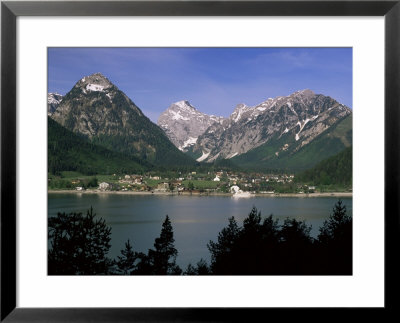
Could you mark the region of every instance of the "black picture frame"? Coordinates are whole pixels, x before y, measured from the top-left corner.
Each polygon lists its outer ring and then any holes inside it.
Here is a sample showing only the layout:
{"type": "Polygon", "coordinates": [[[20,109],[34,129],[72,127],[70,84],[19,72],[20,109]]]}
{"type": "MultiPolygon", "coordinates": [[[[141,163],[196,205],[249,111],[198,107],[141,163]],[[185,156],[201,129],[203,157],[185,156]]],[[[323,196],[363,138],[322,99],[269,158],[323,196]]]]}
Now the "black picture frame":
{"type": "MultiPolygon", "coordinates": [[[[87,322],[174,321],[254,321],[260,314],[266,321],[271,312],[284,318],[288,313],[298,315],[309,315],[307,309],[292,309],[198,308],[64,308],[60,309],[40,308],[16,308],[16,242],[17,238],[16,225],[16,132],[16,20],[18,16],[209,16],[384,16],[385,24],[385,224],[385,308],[365,309],[346,309],[347,313],[362,310],[372,319],[376,318],[382,321],[382,316],[397,310],[396,293],[399,289],[399,276],[400,270],[398,262],[399,230],[400,226],[399,209],[400,149],[399,145],[400,97],[400,0],[388,1],[267,1],[99,1],[94,7],[93,2],[77,1],[70,2],[48,1],[2,1],[1,6],[1,286],[1,321],[10,322],[87,322]]],[[[331,318],[339,315],[337,309],[325,309],[325,313],[331,318]]]]}

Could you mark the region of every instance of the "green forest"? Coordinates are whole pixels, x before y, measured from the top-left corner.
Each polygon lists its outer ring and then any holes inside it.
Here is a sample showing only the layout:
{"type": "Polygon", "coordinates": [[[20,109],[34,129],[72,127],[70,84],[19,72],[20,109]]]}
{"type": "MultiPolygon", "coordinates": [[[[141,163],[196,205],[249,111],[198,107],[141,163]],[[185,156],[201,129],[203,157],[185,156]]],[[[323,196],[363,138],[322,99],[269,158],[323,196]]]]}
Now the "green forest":
{"type": "Polygon", "coordinates": [[[344,187],[352,188],[352,145],[338,154],[327,159],[322,161],[312,168],[296,175],[296,181],[303,183],[317,185],[340,185],[344,187]]]}
{"type": "Polygon", "coordinates": [[[117,173],[141,173],[154,167],[151,164],[138,158],[122,154],[91,143],[84,137],[74,133],[63,127],[49,117],[48,119],[48,171],[52,174],[58,174],[62,171],[74,171],[89,175],[117,173]]]}

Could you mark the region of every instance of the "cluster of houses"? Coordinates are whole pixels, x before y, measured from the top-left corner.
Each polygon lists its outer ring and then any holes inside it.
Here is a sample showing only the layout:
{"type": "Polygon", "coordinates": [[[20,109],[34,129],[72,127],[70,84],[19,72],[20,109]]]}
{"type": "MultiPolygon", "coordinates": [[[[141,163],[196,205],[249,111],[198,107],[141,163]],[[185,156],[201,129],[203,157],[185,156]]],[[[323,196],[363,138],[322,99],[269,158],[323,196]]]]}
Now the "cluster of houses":
{"type": "Polygon", "coordinates": [[[265,182],[272,183],[274,182],[279,183],[289,183],[293,182],[294,176],[293,174],[257,174],[259,173],[249,175],[244,173],[242,174],[227,174],[227,178],[230,183],[237,184],[242,184],[246,187],[251,187],[258,184],[265,182]]]}
{"type": "MultiPolygon", "coordinates": [[[[193,180],[200,181],[217,182],[207,191],[217,191],[222,187],[226,187],[229,192],[231,187],[240,187],[247,191],[254,191],[263,183],[289,183],[293,182],[294,174],[270,174],[254,173],[252,174],[237,172],[216,171],[218,172],[209,172],[206,174],[198,174],[195,172],[190,172],[184,176],[180,173],[177,178],[170,179],[162,177],[158,175],[142,176],[144,175],[127,174],[117,178],[114,173],[115,180],[108,182],[103,182],[99,183],[98,190],[102,191],[117,190],[126,191],[130,190],[141,191],[168,192],[181,192],[189,190],[192,191],[194,187],[188,187],[188,182],[193,180]],[[158,181],[154,184],[148,185],[147,180],[158,181]]],[[[311,186],[306,189],[310,192],[315,190],[315,187],[311,186]]],[[[75,190],[83,190],[83,187],[78,186],[75,190]]]]}
{"type": "Polygon", "coordinates": [[[124,178],[119,180],[119,183],[124,184],[129,184],[142,185],[143,183],[143,176],[139,175],[125,175],[124,178]]]}

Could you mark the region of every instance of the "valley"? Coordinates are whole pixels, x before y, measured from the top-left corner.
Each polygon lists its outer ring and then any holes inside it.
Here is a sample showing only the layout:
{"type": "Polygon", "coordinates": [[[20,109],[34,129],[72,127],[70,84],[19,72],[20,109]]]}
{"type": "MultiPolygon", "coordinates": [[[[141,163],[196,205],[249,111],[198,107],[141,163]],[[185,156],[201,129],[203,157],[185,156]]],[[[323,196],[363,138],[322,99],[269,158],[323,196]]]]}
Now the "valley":
{"type": "Polygon", "coordinates": [[[351,158],[352,128],[352,111],[329,97],[316,94],[309,90],[298,91],[286,97],[271,98],[255,107],[250,107],[243,104],[237,105],[229,118],[204,114],[191,105],[189,101],[180,101],[171,105],[159,117],[158,126],[152,123],[134,103],[102,74],[97,73],[83,78],[64,96],[49,92],[48,107],[49,190],[79,190],[98,191],[100,182],[109,185],[100,191],[143,192],[178,194],[231,194],[236,186],[240,191],[266,195],[336,192],[351,192],[351,180],[344,183],[336,179],[333,168],[323,174],[325,181],[312,180],[320,175],[310,176],[314,166],[344,151],[346,147],[350,154],[343,162],[347,167],[342,177],[352,179],[351,158]],[[308,172],[308,177],[303,175],[304,171],[308,172]]]}

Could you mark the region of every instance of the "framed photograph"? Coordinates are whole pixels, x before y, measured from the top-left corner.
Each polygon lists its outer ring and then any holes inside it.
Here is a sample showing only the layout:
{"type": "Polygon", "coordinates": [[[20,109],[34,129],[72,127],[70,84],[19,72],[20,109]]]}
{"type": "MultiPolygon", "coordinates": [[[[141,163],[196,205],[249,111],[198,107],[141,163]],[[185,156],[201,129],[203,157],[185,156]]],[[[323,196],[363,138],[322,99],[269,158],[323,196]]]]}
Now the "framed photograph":
{"type": "Polygon", "coordinates": [[[2,37],[1,126],[2,149],[1,246],[1,321],[164,321],[239,320],[274,309],[326,308],[376,308],[380,314],[396,309],[393,294],[398,285],[396,256],[398,240],[398,143],[400,8],[398,1],[197,1],[41,2],[3,1],[1,8],[2,37]]]}

